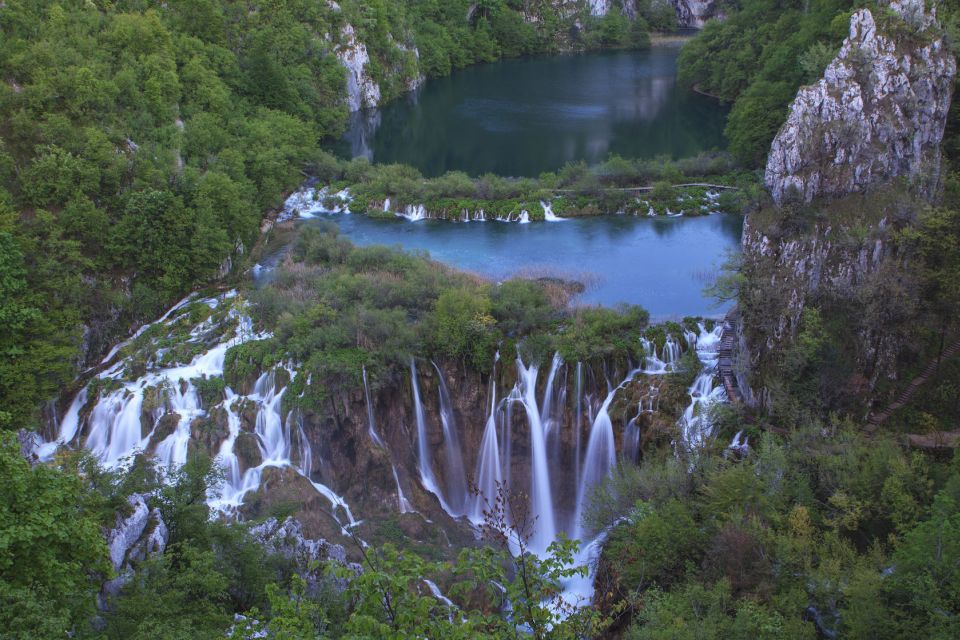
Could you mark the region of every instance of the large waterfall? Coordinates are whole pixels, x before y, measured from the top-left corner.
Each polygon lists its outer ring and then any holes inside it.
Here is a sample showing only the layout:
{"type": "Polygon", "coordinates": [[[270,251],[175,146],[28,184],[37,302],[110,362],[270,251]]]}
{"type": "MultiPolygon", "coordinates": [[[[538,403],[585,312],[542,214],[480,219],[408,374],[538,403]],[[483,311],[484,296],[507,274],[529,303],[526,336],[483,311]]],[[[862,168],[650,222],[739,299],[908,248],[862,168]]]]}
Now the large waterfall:
{"type": "MultiPolygon", "coordinates": [[[[415,359],[410,360],[411,397],[416,428],[416,470],[404,465],[401,451],[393,452],[378,427],[366,368],[362,370],[365,429],[370,445],[381,449],[389,462],[396,491],[396,509],[401,513],[415,512],[401,484],[419,482],[450,516],[481,524],[502,487],[508,495],[527,495],[522,514],[513,503],[506,517],[530,528],[529,550],[543,555],[560,531],[580,540],[591,534],[581,520],[592,492],[612,471],[619,461],[636,463],[640,449],[640,416],[657,411],[659,391],[654,379],[679,369],[683,342],[668,334],[660,344],[642,337],[643,362],[614,385],[593,368],[579,362],[568,365],[558,353],[552,357],[546,378],[538,391],[539,364],[515,358],[516,382],[510,390],[498,389],[499,353],[493,363],[482,433],[476,450],[466,441],[457,419],[459,409],[440,365],[431,364],[437,380],[424,399],[415,359]],[[647,392],[636,386],[631,392],[639,402],[636,415],[627,421],[615,403],[618,394],[639,375],[647,375],[647,392]],[[428,413],[425,400],[437,409],[428,413]],[[431,441],[431,432],[443,442],[431,441]]],[[[260,373],[247,394],[226,386],[221,393],[202,392],[211,379],[222,379],[226,354],[230,347],[269,336],[255,334],[241,302],[233,292],[212,298],[184,300],[157,321],[144,339],[181,330],[192,306],[201,303],[218,312],[192,327],[186,340],[189,363],[168,358],[165,347],[139,345],[140,350],[155,350],[145,363],[126,352],[139,344],[135,336],[115,349],[104,370],[77,394],[60,424],[57,439],[41,446],[37,453],[48,460],[60,445],[83,445],[106,467],[118,468],[139,453],[153,454],[161,468],[170,469],[183,463],[199,438],[214,446],[226,480],[209,498],[209,505],[224,513],[237,513],[248,495],[260,489],[267,469],[293,469],[327,500],[342,529],[356,523],[350,508],[338,494],[312,478],[323,462],[315,458],[300,410],[284,406],[297,372],[296,363],[284,363],[260,373]]],[[[690,403],[679,420],[678,444],[690,450],[702,446],[711,433],[709,408],[725,398],[722,386],[714,386],[721,325],[709,331],[701,324],[698,332],[685,332],[685,345],[694,348],[702,368],[689,390],[690,403]]],[[[595,536],[580,555],[581,562],[600,548],[595,536]]],[[[589,583],[582,580],[569,588],[589,590],[589,583]]]]}

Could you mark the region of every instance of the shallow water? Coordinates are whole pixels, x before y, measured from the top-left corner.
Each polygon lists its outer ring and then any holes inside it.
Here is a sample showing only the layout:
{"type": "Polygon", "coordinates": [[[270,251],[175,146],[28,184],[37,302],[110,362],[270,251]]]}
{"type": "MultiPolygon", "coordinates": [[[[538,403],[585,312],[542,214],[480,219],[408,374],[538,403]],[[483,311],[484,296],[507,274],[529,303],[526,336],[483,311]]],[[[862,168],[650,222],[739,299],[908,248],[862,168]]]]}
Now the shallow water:
{"type": "Polygon", "coordinates": [[[341,155],[364,155],[380,163],[403,163],[413,165],[430,177],[451,170],[462,170],[474,175],[490,172],[501,175],[534,176],[578,159],[596,164],[613,152],[628,157],[652,158],[663,154],[677,159],[726,145],[722,134],[728,110],[715,100],[697,94],[676,82],[676,62],[682,42],[660,44],[647,51],[600,53],[516,59],[472,67],[443,78],[430,80],[420,89],[378,110],[353,114],[349,131],[336,149],[341,155]]]}
{"type": "Polygon", "coordinates": [[[588,286],[577,302],[608,305],[627,303],[643,305],[655,319],[678,318],[691,315],[718,316],[726,309],[704,295],[703,288],[711,282],[728,252],[738,250],[743,221],[741,216],[717,215],[692,218],[649,218],[626,216],[611,216],[525,224],[494,222],[455,223],[430,220],[417,221],[372,219],[362,215],[322,214],[315,219],[336,221],[344,237],[361,246],[380,244],[398,246],[406,250],[428,252],[432,259],[500,281],[513,275],[561,277],[585,282],[588,286]]]}

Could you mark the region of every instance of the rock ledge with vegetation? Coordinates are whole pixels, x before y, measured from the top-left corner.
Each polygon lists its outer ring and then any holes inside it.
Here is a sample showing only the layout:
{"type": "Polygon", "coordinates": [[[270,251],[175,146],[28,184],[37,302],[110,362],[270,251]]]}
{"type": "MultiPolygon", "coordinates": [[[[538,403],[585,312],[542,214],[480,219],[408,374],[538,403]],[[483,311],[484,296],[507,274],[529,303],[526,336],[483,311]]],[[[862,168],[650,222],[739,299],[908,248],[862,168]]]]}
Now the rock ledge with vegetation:
{"type": "Polygon", "coordinates": [[[920,0],[892,1],[888,9],[875,15],[868,9],[857,10],[851,17],[849,35],[835,59],[827,67],[822,78],[815,84],[801,88],[791,106],[789,116],[773,142],[766,167],[765,183],[779,205],[795,191],[806,203],[819,196],[841,196],[902,175],[916,182],[923,193],[929,196],[936,190],[940,171],[940,150],[956,72],[956,61],[946,44],[933,8],[928,13],[920,0]]]}

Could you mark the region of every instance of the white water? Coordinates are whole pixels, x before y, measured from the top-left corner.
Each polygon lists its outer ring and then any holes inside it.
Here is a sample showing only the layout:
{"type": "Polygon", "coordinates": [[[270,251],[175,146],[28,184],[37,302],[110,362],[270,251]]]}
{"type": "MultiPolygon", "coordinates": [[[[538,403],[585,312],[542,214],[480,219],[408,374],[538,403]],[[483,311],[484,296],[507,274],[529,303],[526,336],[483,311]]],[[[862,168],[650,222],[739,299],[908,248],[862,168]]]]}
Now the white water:
{"type": "Polygon", "coordinates": [[[532,515],[537,518],[530,542],[530,547],[533,552],[539,554],[545,553],[548,547],[556,539],[556,522],[554,514],[549,462],[548,462],[544,429],[536,399],[536,383],[538,371],[536,366],[525,367],[519,356],[516,361],[518,372],[520,400],[526,411],[530,433],[531,465],[530,491],[532,515]]]}
{"type": "Polygon", "coordinates": [[[584,531],[582,520],[584,505],[594,488],[610,475],[616,464],[616,451],[612,420],[609,415],[609,408],[617,392],[632,380],[641,370],[632,370],[618,386],[610,390],[601,406],[593,423],[588,441],[583,470],[583,477],[578,489],[573,530],[575,539],[582,539],[584,531]]]}
{"type": "Polygon", "coordinates": [[[552,203],[544,201],[541,201],[541,205],[544,211],[544,220],[549,222],[553,222],[562,221],[563,219],[555,214],[552,209],[552,203]]]}
{"type": "Polygon", "coordinates": [[[376,429],[371,398],[366,370],[363,366],[362,372],[368,425],[368,433],[374,444],[381,448],[386,449],[384,442],[380,437],[376,429]]]}
{"type": "Polygon", "coordinates": [[[449,393],[443,373],[437,365],[433,363],[439,379],[440,415],[444,438],[446,492],[445,496],[448,504],[453,511],[459,515],[467,514],[468,489],[457,426],[449,393]]]}
{"type": "Polygon", "coordinates": [[[421,399],[415,362],[411,357],[411,381],[413,397],[415,418],[417,429],[418,463],[418,469],[423,487],[435,495],[440,502],[441,506],[450,516],[455,518],[461,515],[453,510],[447,502],[432,467],[430,448],[428,438],[425,413],[421,399]]]}
{"type": "Polygon", "coordinates": [[[495,505],[499,489],[504,483],[499,441],[497,433],[497,419],[498,411],[496,389],[496,365],[499,359],[499,352],[495,359],[491,378],[490,391],[491,395],[490,408],[479,450],[476,474],[477,495],[474,496],[472,509],[469,514],[471,521],[478,523],[483,522],[485,512],[491,509],[495,505]]]}
{"type": "MultiPolygon", "coordinates": [[[[252,339],[262,339],[265,335],[255,335],[240,305],[233,305],[226,317],[236,325],[231,335],[195,356],[189,363],[163,367],[149,361],[146,373],[132,381],[121,381],[127,361],[120,361],[97,376],[100,384],[113,384],[117,388],[91,399],[89,385],[79,392],[60,424],[57,439],[41,446],[37,453],[48,460],[58,447],[69,445],[80,435],[83,445],[107,468],[123,467],[134,456],[154,448],[153,454],[162,470],[173,469],[185,462],[190,447],[192,422],[198,418],[206,418],[213,407],[203,407],[194,379],[222,377],[225,354],[230,347],[252,339]],[[157,442],[157,428],[176,419],[176,426],[170,434],[157,442]],[[149,412],[143,412],[148,390],[156,406],[149,412]],[[89,413],[81,419],[82,410],[91,402],[89,413]]],[[[280,407],[285,388],[277,388],[272,371],[260,376],[250,396],[240,396],[228,387],[224,392],[225,399],[213,406],[223,406],[227,416],[228,435],[219,447],[217,460],[224,468],[226,478],[218,493],[207,496],[210,507],[231,512],[241,505],[246,494],[259,488],[262,471],[267,467],[291,467],[310,481],[312,486],[329,500],[335,511],[340,507],[351,525],[354,521],[347,504],[329,488],[310,479],[312,452],[302,427],[291,412],[283,422],[280,407]],[[262,459],[261,465],[241,472],[241,462],[232,450],[241,430],[241,420],[232,407],[238,399],[253,402],[257,408],[255,434],[262,459]],[[297,461],[290,459],[295,446],[297,461]]],[[[211,319],[193,327],[187,342],[206,345],[207,334],[218,330],[211,319]]],[[[176,305],[150,326],[161,324],[171,325],[180,318],[169,319],[173,313],[196,299],[191,296],[176,305]]],[[[233,303],[234,291],[202,301],[212,308],[233,303]]],[[[131,338],[113,349],[105,360],[109,361],[131,338]]]]}
{"type": "Polygon", "coordinates": [[[715,373],[719,358],[718,351],[723,327],[722,323],[718,323],[712,331],[707,331],[703,325],[699,325],[700,332],[696,339],[696,353],[703,366],[701,371],[688,391],[691,401],[678,423],[681,433],[682,444],[689,450],[701,447],[712,433],[709,411],[712,405],[726,400],[726,394],[722,385],[715,386],[716,377],[715,373]]]}

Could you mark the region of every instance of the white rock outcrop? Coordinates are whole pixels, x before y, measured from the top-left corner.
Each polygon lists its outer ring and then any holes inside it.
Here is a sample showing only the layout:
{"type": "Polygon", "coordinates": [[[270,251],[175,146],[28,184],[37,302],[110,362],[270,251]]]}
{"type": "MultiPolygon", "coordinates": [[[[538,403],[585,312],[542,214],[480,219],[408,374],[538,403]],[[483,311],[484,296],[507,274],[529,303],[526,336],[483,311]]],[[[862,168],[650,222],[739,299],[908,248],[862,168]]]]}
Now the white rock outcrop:
{"type": "Polygon", "coordinates": [[[889,5],[895,16],[885,16],[880,25],[868,8],[856,11],[851,18],[849,35],[818,83],[801,88],[790,107],[789,115],[772,144],[765,172],[765,183],[778,205],[794,192],[806,203],[819,196],[841,196],[902,175],[914,180],[929,195],[936,191],[940,168],[940,145],[950,104],[956,70],[956,60],[945,43],[933,9],[925,12],[923,0],[893,0],[889,5]]]}
{"type": "Polygon", "coordinates": [[[366,45],[358,40],[353,25],[347,24],[341,30],[341,43],[336,49],[336,56],[346,70],[347,98],[348,109],[352,112],[367,108],[375,108],[380,104],[381,92],[379,84],[373,79],[368,70],[370,59],[366,45]]]}
{"type": "Polygon", "coordinates": [[[679,26],[684,27],[702,28],[709,19],[716,17],[715,4],[714,0],[671,0],[676,11],[679,26]]]}

